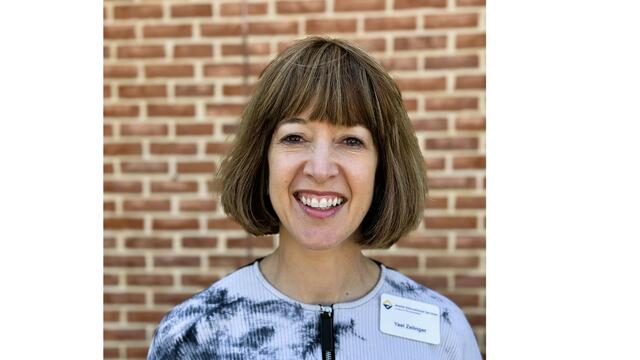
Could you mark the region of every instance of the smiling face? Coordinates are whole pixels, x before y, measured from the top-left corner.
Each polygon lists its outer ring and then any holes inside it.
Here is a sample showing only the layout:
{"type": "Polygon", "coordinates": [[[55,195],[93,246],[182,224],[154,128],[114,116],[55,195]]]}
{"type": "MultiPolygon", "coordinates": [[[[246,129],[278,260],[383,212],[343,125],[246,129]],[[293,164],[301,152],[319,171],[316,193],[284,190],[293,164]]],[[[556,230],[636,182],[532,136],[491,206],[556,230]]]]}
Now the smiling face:
{"type": "Polygon", "coordinates": [[[306,248],[316,250],[335,248],[346,242],[352,242],[360,235],[358,229],[371,204],[373,193],[378,156],[370,130],[362,126],[348,127],[334,126],[327,122],[309,121],[304,113],[280,123],[274,132],[268,152],[269,176],[269,195],[274,209],[280,221],[280,242],[295,241],[306,248]]]}

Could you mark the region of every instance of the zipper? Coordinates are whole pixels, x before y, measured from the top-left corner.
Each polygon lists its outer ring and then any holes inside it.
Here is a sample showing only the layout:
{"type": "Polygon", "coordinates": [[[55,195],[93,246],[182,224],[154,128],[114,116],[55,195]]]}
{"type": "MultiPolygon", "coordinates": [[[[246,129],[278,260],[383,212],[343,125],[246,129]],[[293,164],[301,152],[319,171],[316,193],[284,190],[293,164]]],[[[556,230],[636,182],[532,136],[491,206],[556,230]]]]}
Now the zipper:
{"type": "Polygon", "coordinates": [[[319,305],[321,309],[320,320],[321,343],[322,355],[322,360],[335,360],[334,344],[333,321],[333,310],[332,305],[328,306],[319,305]]]}

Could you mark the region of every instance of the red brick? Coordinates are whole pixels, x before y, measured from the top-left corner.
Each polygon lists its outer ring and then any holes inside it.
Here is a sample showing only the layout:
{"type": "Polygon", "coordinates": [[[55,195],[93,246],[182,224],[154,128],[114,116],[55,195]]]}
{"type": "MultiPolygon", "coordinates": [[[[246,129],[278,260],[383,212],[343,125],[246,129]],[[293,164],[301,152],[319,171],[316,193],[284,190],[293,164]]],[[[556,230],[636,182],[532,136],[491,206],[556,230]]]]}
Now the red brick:
{"type": "Polygon", "coordinates": [[[396,246],[403,248],[435,249],[447,249],[447,236],[408,236],[400,239],[396,244],[396,246]]]}
{"type": "Polygon", "coordinates": [[[428,15],[424,16],[424,27],[428,29],[443,28],[453,28],[478,27],[478,13],[468,13],[466,14],[450,14],[428,15]]]}
{"type": "Polygon", "coordinates": [[[208,173],[212,174],[215,170],[215,163],[211,161],[204,161],[202,162],[179,162],[177,165],[177,170],[178,174],[189,173],[208,173]]]}
{"type": "Polygon", "coordinates": [[[289,34],[293,35],[298,34],[298,21],[288,21],[280,20],[278,21],[269,21],[255,22],[249,23],[248,29],[248,33],[254,35],[272,35],[289,34]]]}
{"type": "Polygon", "coordinates": [[[306,33],[320,34],[327,33],[352,33],[356,31],[357,23],[357,19],[311,19],[306,21],[306,33]]]}
{"type": "Polygon", "coordinates": [[[479,296],[476,294],[467,294],[453,293],[443,292],[442,294],[451,300],[456,304],[461,307],[478,307],[480,303],[479,300],[479,296]]]}
{"type": "Polygon", "coordinates": [[[192,33],[191,26],[190,24],[182,24],[178,25],[147,25],[143,27],[143,34],[144,38],[172,38],[191,37],[192,33]]]}
{"type": "Polygon", "coordinates": [[[146,65],[145,68],[145,76],[150,78],[175,77],[194,77],[194,70],[192,65],[146,65]]]}
{"type": "Polygon", "coordinates": [[[103,127],[103,136],[105,137],[109,137],[113,136],[113,126],[110,124],[104,124],[103,127]]]}
{"type": "Polygon", "coordinates": [[[227,84],[228,85],[223,85],[223,95],[228,96],[245,96],[250,95],[253,90],[254,89],[256,84],[243,85],[227,84]]]}
{"type": "Polygon", "coordinates": [[[217,245],[217,238],[209,236],[198,236],[196,237],[184,237],[182,240],[182,248],[215,248],[217,245]]]}
{"type": "Polygon", "coordinates": [[[130,237],[125,240],[125,247],[132,249],[168,249],[172,248],[172,242],[171,238],[167,238],[154,236],[148,237],[130,237]]]}
{"type": "Polygon", "coordinates": [[[417,268],[418,264],[418,260],[417,256],[413,255],[379,255],[377,256],[372,256],[372,258],[382,263],[386,266],[394,268],[417,268]]]}
{"type": "Polygon", "coordinates": [[[270,55],[270,43],[254,43],[252,44],[247,44],[245,50],[245,46],[241,44],[222,44],[222,56],[240,56],[245,54],[245,51],[249,55],[270,55]]]}
{"type": "Polygon", "coordinates": [[[192,85],[175,85],[175,95],[180,97],[195,96],[209,97],[214,95],[214,89],[213,85],[196,84],[192,85]]]}
{"type": "Polygon", "coordinates": [[[445,138],[433,138],[425,140],[425,146],[427,150],[457,150],[474,149],[478,149],[479,142],[477,137],[449,137],[445,138]]]}
{"type": "Polygon", "coordinates": [[[128,311],[126,316],[127,322],[132,323],[150,323],[155,325],[160,322],[166,313],[165,311],[137,311],[128,311]]]}
{"type": "Polygon", "coordinates": [[[113,201],[103,201],[103,211],[106,212],[111,212],[115,211],[116,207],[115,202],[113,201]]]}
{"type": "Polygon", "coordinates": [[[334,11],[338,12],[345,11],[361,11],[384,10],[385,8],[385,0],[353,0],[349,1],[339,0],[334,0],[334,11]]]}
{"type": "Polygon", "coordinates": [[[140,347],[127,347],[126,350],[126,358],[129,359],[144,359],[147,357],[148,351],[148,347],[144,346],[140,347]]]}
{"type": "Polygon", "coordinates": [[[137,75],[137,71],[136,66],[122,65],[104,65],[104,78],[135,78],[137,75]]]}
{"type": "Polygon", "coordinates": [[[125,199],[123,207],[125,211],[169,211],[171,206],[170,200],[166,199],[125,199]]]}
{"type": "Polygon", "coordinates": [[[484,48],[486,45],[486,34],[482,33],[483,34],[461,34],[456,36],[456,49],[477,48],[484,48]]]}
{"type": "Polygon", "coordinates": [[[237,124],[224,124],[223,127],[223,133],[228,135],[229,134],[235,134],[236,131],[238,126],[237,124]]]}
{"type": "Polygon", "coordinates": [[[209,259],[209,267],[228,267],[237,268],[241,266],[245,265],[255,260],[250,257],[244,256],[209,256],[208,261],[209,259]]]}
{"type": "Polygon", "coordinates": [[[103,35],[104,39],[131,39],[135,38],[135,31],[133,25],[110,25],[103,27],[103,35]]]}
{"type": "Polygon", "coordinates": [[[471,177],[429,177],[428,184],[430,189],[470,189],[475,188],[476,183],[475,178],[471,177]]]}
{"type": "Polygon", "coordinates": [[[444,170],[445,166],[445,159],[443,158],[425,158],[425,164],[428,170],[444,170]]]}
{"type": "Polygon", "coordinates": [[[157,18],[161,18],[163,14],[161,5],[119,5],[115,7],[115,19],[138,19],[157,18]]]}
{"type": "Polygon", "coordinates": [[[156,286],[168,286],[173,285],[173,277],[170,275],[148,274],[128,274],[126,278],[127,285],[133,285],[156,286]]]}
{"type": "Polygon", "coordinates": [[[122,98],[142,98],[163,97],[167,97],[167,90],[165,85],[122,85],[118,87],[118,96],[122,98]]]}
{"type": "Polygon", "coordinates": [[[198,185],[196,181],[151,181],[151,191],[155,193],[188,193],[197,192],[198,188],[198,185]]]}
{"type": "Polygon", "coordinates": [[[276,1],[276,12],[280,14],[312,13],[323,12],[325,11],[325,1],[304,0],[302,1],[276,1]]]}
{"type": "Polygon", "coordinates": [[[272,249],[274,246],[274,240],[272,236],[262,236],[258,237],[252,236],[251,237],[237,238],[231,238],[227,239],[227,248],[257,248],[272,249]]]}
{"type": "Polygon", "coordinates": [[[427,98],[425,101],[425,111],[452,111],[470,109],[478,109],[478,98],[474,97],[448,97],[444,98],[427,98]]]}
{"type": "Polygon", "coordinates": [[[107,341],[112,340],[124,341],[139,340],[145,340],[145,329],[104,329],[103,339],[107,341]]]}
{"type": "Polygon", "coordinates": [[[430,216],[425,218],[425,227],[428,229],[475,229],[477,226],[477,220],[475,217],[467,216],[430,216]]]}
{"type": "Polygon", "coordinates": [[[242,76],[245,71],[244,64],[212,64],[204,66],[204,76],[219,77],[242,76]]]}
{"type": "MultiPolygon", "coordinates": [[[[448,205],[448,199],[445,197],[434,197],[428,196],[425,202],[425,208],[430,209],[447,209],[448,205]]],[[[441,165],[436,168],[440,169],[444,169],[444,159],[440,159],[438,160],[442,160],[442,165],[441,165]]],[[[432,170],[434,169],[433,165],[432,167],[428,167],[428,169],[432,170]]]]}
{"type": "Polygon", "coordinates": [[[483,90],[486,86],[486,75],[478,75],[476,76],[460,76],[456,77],[455,88],[459,90],[470,89],[478,89],[483,90]]]}
{"type": "Polygon", "coordinates": [[[111,237],[106,237],[103,239],[104,245],[103,243],[104,248],[114,248],[115,246],[115,238],[111,237]]]}
{"type": "Polygon", "coordinates": [[[241,24],[201,24],[201,35],[206,37],[209,36],[213,37],[232,36],[242,36],[242,31],[241,24]]]}
{"type": "Polygon", "coordinates": [[[212,142],[206,144],[206,153],[209,154],[227,154],[230,150],[232,148],[232,144],[230,143],[210,143],[212,142]]]}
{"type": "Polygon", "coordinates": [[[213,46],[210,44],[191,44],[187,45],[176,45],[174,48],[174,58],[190,58],[209,57],[213,57],[213,46]]]}
{"type": "Polygon", "coordinates": [[[485,6],[485,0],[457,0],[456,2],[456,6],[459,7],[479,6],[485,6]]]}
{"type": "Polygon", "coordinates": [[[196,267],[200,266],[200,257],[196,256],[154,256],[154,266],[159,267],[196,267]]]}
{"type": "Polygon", "coordinates": [[[122,173],[168,173],[168,163],[164,162],[141,161],[135,162],[128,161],[126,162],[122,162],[120,166],[122,173]]]}
{"type": "Polygon", "coordinates": [[[401,91],[429,91],[446,90],[446,77],[431,77],[429,78],[396,78],[395,80],[401,91]]]}
{"type": "Polygon", "coordinates": [[[122,255],[118,256],[104,256],[103,262],[105,267],[145,267],[145,260],[144,256],[132,255],[122,255]]]}
{"type": "Polygon", "coordinates": [[[485,156],[469,156],[467,157],[455,157],[453,160],[453,169],[485,169],[486,165],[486,160],[485,156]]]}
{"type": "Polygon", "coordinates": [[[466,236],[458,235],[455,242],[457,249],[485,249],[486,245],[484,236],[466,236]]]}
{"type": "Polygon", "coordinates": [[[103,166],[103,173],[105,174],[109,173],[113,173],[114,172],[114,168],[113,163],[104,163],[103,166]]]}
{"type": "Polygon", "coordinates": [[[485,117],[466,117],[462,118],[456,118],[456,130],[462,130],[460,131],[469,130],[485,130],[486,126],[486,121],[485,117]]]}
{"type": "Polygon", "coordinates": [[[107,193],[140,193],[142,190],[142,185],[141,181],[133,180],[129,181],[121,180],[105,180],[103,184],[103,191],[107,193]]]}
{"type": "Polygon", "coordinates": [[[427,57],[425,60],[425,69],[446,69],[469,68],[477,68],[479,64],[479,59],[477,55],[462,55],[460,56],[449,56],[427,57]]]}
{"type": "Polygon", "coordinates": [[[119,315],[120,315],[118,311],[103,311],[103,318],[104,322],[115,322],[119,321],[119,315]]]}
{"type": "Polygon", "coordinates": [[[223,230],[231,230],[238,229],[238,230],[243,229],[242,228],[238,223],[233,220],[229,218],[225,218],[221,219],[209,219],[207,224],[207,228],[210,230],[216,230],[214,229],[223,230]]]}
{"type": "Polygon", "coordinates": [[[166,124],[144,123],[124,123],[120,125],[120,134],[123,136],[166,136],[168,133],[168,127],[166,124]]]}
{"type": "Polygon", "coordinates": [[[192,155],[197,153],[197,144],[193,143],[180,143],[173,142],[169,143],[150,143],[150,150],[151,154],[156,154],[163,155],[167,154],[184,155],[192,155]]]}
{"type": "Polygon", "coordinates": [[[110,359],[111,358],[118,358],[120,355],[119,350],[118,348],[114,348],[108,347],[110,348],[104,348],[103,351],[103,357],[106,358],[110,359]]]}
{"type": "Polygon", "coordinates": [[[412,121],[412,124],[415,131],[421,131],[425,130],[430,131],[440,131],[447,130],[448,126],[447,125],[447,118],[429,118],[427,119],[417,119],[412,121]]]}
{"type": "Polygon", "coordinates": [[[103,117],[137,117],[139,114],[139,107],[136,105],[113,104],[111,105],[104,105],[103,112],[103,117]]]}
{"type": "Polygon", "coordinates": [[[381,59],[381,63],[384,68],[388,71],[417,70],[417,58],[413,57],[409,57],[407,58],[389,58],[381,59]]]}
{"type": "MultiPolygon", "coordinates": [[[[243,3],[225,3],[220,5],[220,16],[239,16],[243,15],[243,3]]],[[[267,13],[267,3],[247,3],[246,10],[245,9],[247,15],[263,15],[267,13]]]]}
{"type": "Polygon", "coordinates": [[[168,219],[154,219],[152,225],[154,230],[195,230],[199,229],[199,224],[198,219],[168,219]]]}
{"type": "Polygon", "coordinates": [[[484,276],[457,275],[456,275],[455,278],[455,287],[470,288],[482,288],[486,287],[486,277],[484,276]]]}
{"type": "Polygon", "coordinates": [[[216,205],[216,201],[212,199],[208,200],[199,200],[196,199],[192,200],[180,200],[180,211],[202,211],[206,212],[215,211],[217,206],[216,205]]]}
{"type": "Polygon", "coordinates": [[[410,278],[428,288],[433,289],[446,289],[448,285],[448,280],[446,276],[439,276],[417,275],[409,275],[410,278]]]}
{"type": "Polygon", "coordinates": [[[195,105],[191,104],[147,104],[147,114],[152,117],[188,117],[195,116],[195,105]]]}
{"type": "Polygon", "coordinates": [[[394,48],[396,51],[411,50],[441,49],[446,48],[447,41],[446,36],[417,36],[413,37],[399,37],[394,40],[394,48]]]}
{"type": "Polygon", "coordinates": [[[194,295],[193,293],[155,293],[153,297],[154,304],[159,305],[175,305],[181,303],[194,295]]]}
{"type": "Polygon", "coordinates": [[[485,315],[477,314],[469,314],[468,316],[467,314],[467,319],[472,326],[475,327],[485,327],[486,325],[486,320],[485,315]]]}
{"type": "Polygon", "coordinates": [[[111,86],[106,84],[104,85],[103,86],[103,98],[110,98],[111,96],[111,86]]]}
{"type": "Polygon", "coordinates": [[[365,31],[379,31],[402,30],[411,30],[416,28],[416,19],[414,16],[398,17],[390,17],[386,16],[388,17],[365,18],[365,31]]]}
{"type": "Polygon", "coordinates": [[[195,4],[173,5],[171,7],[171,17],[177,18],[178,17],[212,17],[212,8],[211,4],[202,3],[204,4],[195,4]]]}
{"type": "Polygon", "coordinates": [[[417,109],[417,99],[413,98],[404,98],[403,101],[405,108],[407,111],[408,112],[415,112],[417,109]]]}
{"type": "Polygon", "coordinates": [[[104,155],[140,155],[142,150],[141,143],[108,143],[104,144],[103,151],[104,155]]]}
{"type": "Polygon", "coordinates": [[[215,275],[201,274],[197,274],[193,275],[182,275],[182,286],[191,286],[206,287],[212,284],[220,279],[220,277],[215,275]]]}
{"type": "Polygon", "coordinates": [[[130,229],[135,230],[142,230],[144,226],[144,220],[140,218],[105,218],[103,222],[103,229],[118,230],[130,229]]]}
{"type": "Polygon", "coordinates": [[[350,42],[354,43],[368,52],[384,52],[386,49],[386,39],[382,38],[372,38],[368,39],[358,38],[353,39],[349,39],[350,42]]]}
{"type": "Polygon", "coordinates": [[[426,264],[427,264],[427,268],[475,268],[479,266],[479,258],[476,256],[428,256],[426,264]]]}
{"type": "Polygon", "coordinates": [[[447,4],[447,0],[394,0],[394,9],[422,8],[446,8],[447,4]]]}
{"type": "Polygon", "coordinates": [[[165,57],[165,51],[163,45],[123,45],[117,47],[117,57],[122,59],[131,58],[161,58],[165,57]]]}
{"type": "Polygon", "coordinates": [[[176,124],[176,135],[180,136],[197,135],[213,135],[214,131],[213,124],[207,123],[191,123],[189,124],[176,124]]]}
{"type": "Polygon", "coordinates": [[[455,209],[486,209],[486,200],[485,196],[460,196],[456,198],[455,209]]]}
{"type": "Polygon", "coordinates": [[[206,114],[210,116],[240,116],[244,108],[244,104],[236,104],[227,103],[223,104],[206,104],[206,114]]]}
{"type": "Polygon", "coordinates": [[[110,47],[106,46],[103,46],[103,58],[106,59],[110,58],[111,51],[110,47]]]}
{"type": "Polygon", "coordinates": [[[119,282],[119,280],[117,275],[107,274],[103,274],[103,284],[106,285],[117,285],[119,282]]]}

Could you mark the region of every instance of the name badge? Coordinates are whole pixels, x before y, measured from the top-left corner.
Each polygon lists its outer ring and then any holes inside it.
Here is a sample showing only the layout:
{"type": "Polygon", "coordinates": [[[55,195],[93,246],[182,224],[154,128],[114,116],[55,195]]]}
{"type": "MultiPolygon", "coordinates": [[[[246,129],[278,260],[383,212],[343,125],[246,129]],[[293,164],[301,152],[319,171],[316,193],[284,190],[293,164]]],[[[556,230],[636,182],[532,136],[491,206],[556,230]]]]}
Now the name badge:
{"type": "Polygon", "coordinates": [[[436,345],[440,344],[440,310],[438,306],[388,294],[381,294],[380,305],[380,331],[387,334],[401,337],[436,345]]]}

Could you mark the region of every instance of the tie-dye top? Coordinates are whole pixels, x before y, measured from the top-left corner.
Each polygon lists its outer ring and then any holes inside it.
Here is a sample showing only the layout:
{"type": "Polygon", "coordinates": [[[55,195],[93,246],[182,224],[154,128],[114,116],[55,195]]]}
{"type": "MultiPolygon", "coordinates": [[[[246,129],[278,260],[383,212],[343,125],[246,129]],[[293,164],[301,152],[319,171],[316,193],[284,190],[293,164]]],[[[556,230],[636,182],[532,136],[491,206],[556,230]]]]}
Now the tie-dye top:
{"type": "MultiPolygon", "coordinates": [[[[320,332],[321,306],[301,303],[288,297],[272,286],[263,276],[258,265],[259,260],[238,269],[191,298],[173,308],[163,319],[156,330],[148,354],[148,360],[190,359],[194,360],[207,359],[247,360],[252,359],[322,359],[320,332]]],[[[333,304],[333,319],[334,359],[435,359],[482,360],[474,334],[462,311],[449,299],[419,284],[397,271],[380,264],[381,274],[376,286],[362,298],[353,301],[333,304]],[[440,344],[436,345],[387,334],[380,331],[380,298],[383,293],[394,295],[435,305],[440,308],[440,344]]]]}

